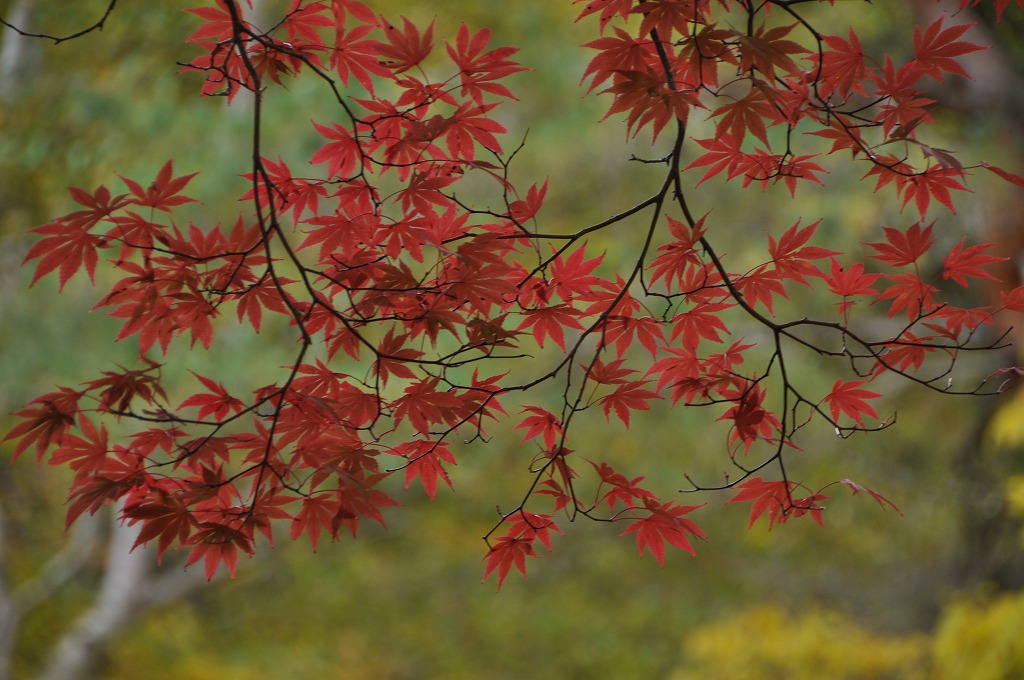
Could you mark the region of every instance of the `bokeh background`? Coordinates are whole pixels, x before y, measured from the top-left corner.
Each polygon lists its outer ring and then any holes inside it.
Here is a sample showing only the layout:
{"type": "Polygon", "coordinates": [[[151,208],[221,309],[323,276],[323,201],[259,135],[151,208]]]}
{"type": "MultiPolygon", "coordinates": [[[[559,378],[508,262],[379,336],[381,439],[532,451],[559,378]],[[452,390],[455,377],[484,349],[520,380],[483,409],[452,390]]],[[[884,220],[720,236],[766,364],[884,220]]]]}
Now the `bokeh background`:
{"type": "MultiPolygon", "coordinates": [[[[533,454],[508,431],[462,452],[452,492],[443,487],[433,503],[419,490],[393,491],[405,507],[389,514],[387,530],[365,524],[357,541],[321,543],[318,554],[286,540],[239,565],[238,578],[207,583],[172,554],[158,569],[145,549],[125,558],[125,530],[106,512],[63,530],[68,473],[24,458],[12,465],[9,443],[0,454],[0,678],[210,679],[303,678],[639,678],[749,680],[790,676],[847,679],[997,680],[1024,677],[1024,393],[984,399],[946,397],[906,384],[886,410],[899,412],[897,427],[841,442],[830,431],[808,435],[794,475],[817,483],[848,476],[891,497],[904,516],[839,493],[828,509],[825,529],[810,522],[747,530],[747,508],[722,505],[729,495],[702,497],[709,505],[693,516],[711,537],[695,557],[673,553],[663,568],[608,525],[572,524],[552,553],[532,562],[529,581],[512,574],[500,592],[482,580],[483,533],[495,522],[495,502],[516,502],[533,454]]],[[[204,202],[189,215],[200,224],[234,220],[248,155],[247,104],[198,97],[199,77],[175,73],[194,53],[183,41],[196,25],[187,0],[119,4],[103,30],[59,45],[0,32],[0,434],[13,424],[8,414],[56,384],[74,384],[135,360],[131,344],[114,345],[118,322],[89,311],[100,294],[80,276],[60,296],[49,278],[30,288],[30,270],[18,267],[33,239],[26,230],[72,209],[66,186],[118,186],[117,173],[144,181],[171,157],[178,173],[202,171],[191,192],[204,202]]],[[[502,106],[509,139],[527,139],[512,169],[521,187],[549,176],[551,187],[542,220],[546,231],[569,231],[619,211],[644,194],[646,168],[626,162],[631,152],[651,156],[614,118],[599,124],[606,102],[583,94],[579,81],[590,55],[577,45],[594,39],[592,22],[573,23],[578,7],[564,0],[502,2],[381,0],[371,4],[384,15],[435,23],[438,42],[453,37],[460,23],[493,28],[495,44],[521,45],[520,61],[533,70],[513,78],[520,101],[502,106]]],[[[804,188],[793,201],[787,193],[708,182],[696,196],[695,212],[712,209],[737,259],[766,232],[779,234],[797,219],[824,219],[818,233],[831,245],[854,252],[883,225],[909,226],[892,198],[856,182],[863,169],[832,165],[828,189],[804,188]]],[[[957,150],[965,163],[983,160],[1024,172],[1024,18],[1014,7],[1000,28],[983,12],[973,38],[995,46],[973,58],[978,79],[937,84],[936,94],[954,104],[939,117],[937,146],[957,150]]],[[[671,489],[686,486],[682,474],[720,475],[723,433],[706,411],[657,407],[624,431],[596,418],[575,439],[576,451],[620,461],[671,489]]],[[[957,196],[957,217],[937,214],[943,241],[995,240],[1009,257],[1024,251],[1024,196],[1014,187],[978,175],[970,195],[957,196]]],[[[843,2],[810,10],[838,33],[854,19],[868,54],[907,55],[913,21],[929,21],[958,5],[925,0],[895,3],[843,2]]],[[[309,121],[331,120],[331,101],[313,79],[296,79],[271,97],[265,152],[300,167],[320,143],[309,121]]],[[[34,32],[69,34],[99,18],[107,1],[0,0],[0,16],[34,32]]],[[[272,330],[255,340],[226,330],[231,352],[189,355],[184,366],[198,370],[215,364],[239,376],[274,370],[288,359],[285,333],[276,349],[272,330]]],[[[963,362],[956,375],[965,383],[1018,360],[1012,350],[963,362]]],[[[628,251],[629,233],[620,231],[590,241],[611,266],[628,251]]],[[[801,379],[831,384],[829,373],[807,355],[801,379]]],[[[810,291],[795,312],[828,308],[810,291]]],[[[256,8],[269,16],[285,2],[261,0],[256,8]]],[[[1020,284],[1012,266],[1003,274],[1007,288],[1020,284]]]]}

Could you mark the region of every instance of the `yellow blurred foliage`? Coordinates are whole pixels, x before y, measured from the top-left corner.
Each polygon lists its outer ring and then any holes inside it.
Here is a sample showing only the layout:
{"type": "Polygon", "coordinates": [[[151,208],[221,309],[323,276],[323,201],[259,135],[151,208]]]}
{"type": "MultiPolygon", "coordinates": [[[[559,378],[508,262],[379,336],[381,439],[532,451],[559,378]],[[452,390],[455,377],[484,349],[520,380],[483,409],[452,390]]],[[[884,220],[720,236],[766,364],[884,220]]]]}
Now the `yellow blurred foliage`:
{"type": "Polygon", "coordinates": [[[750,609],[731,619],[699,629],[686,639],[684,647],[685,666],[669,676],[671,680],[762,680],[766,678],[813,677],[834,680],[925,680],[923,670],[928,654],[928,643],[924,635],[888,636],[868,631],[839,613],[817,609],[793,616],[779,606],[761,605],[750,609]]]}
{"type": "Polygon", "coordinates": [[[1024,593],[1004,594],[985,602],[957,600],[944,609],[933,634],[885,634],[869,630],[843,614],[818,608],[795,615],[776,605],[758,605],[726,620],[697,629],[684,639],[682,664],[668,676],[670,680],[762,680],[766,678],[813,677],[834,680],[1015,680],[1024,677],[1024,593]]]}
{"type": "Polygon", "coordinates": [[[1019,416],[1024,410],[1024,390],[1017,389],[1009,399],[1005,399],[996,412],[991,423],[990,432],[995,444],[1002,447],[1020,446],[1024,444],[1024,420],[1019,416]]]}
{"type": "Polygon", "coordinates": [[[986,603],[959,601],[947,607],[938,625],[932,644],[933,673],[929,680],[1014,680],[1024,677],[1024,593],[1013,593],[999,596],[986,603]]]}

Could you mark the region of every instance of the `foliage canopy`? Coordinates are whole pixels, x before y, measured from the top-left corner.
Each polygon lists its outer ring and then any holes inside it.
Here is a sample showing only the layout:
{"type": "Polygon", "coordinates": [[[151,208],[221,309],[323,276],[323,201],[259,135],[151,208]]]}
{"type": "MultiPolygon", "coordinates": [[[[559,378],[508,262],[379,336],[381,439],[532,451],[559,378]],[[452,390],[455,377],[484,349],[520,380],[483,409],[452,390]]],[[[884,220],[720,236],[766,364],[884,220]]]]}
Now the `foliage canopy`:
{"type": "MultiPolygon", "coordinates": [[[[965,307],[963,290],[997,279],[992,268],[1006,259],[994,245],[938,237],[971,173],[984,170],[1024,188],[1024,177],[983,162],[965,162],[928,141],[936,105],[924,83],[968,75],[960,58],[984,48],[964,38],[969,27],[945,16],[915,30],[910,60],[865,54],[854,26],[834,36],[818,30],[805,8],[834,2],[713,0],[580,2],[578,20],[593,27],[583,82],[632,138],[650,139],[650,157],[631,159],[660,172],[644,199],[623,207],[611,196],[608,219],[557,232],[542,226],[548,180],[515,182],[511,167],[526,143],[509,142],[502,112],[515,98],[508,79],[523,70],[514,47],[493,46],[489,29],[463,26],[438,48],[433,26],[386,18],[359,0],[291,1],[279,15],[257,22],[251,4],[220,0],[193,9],[197,28],[186,38],[197,54],[181,71],[201,81],[200,94],[244,107],[251,117],[252,147],[238,159],[250,186],[232,224],[195,224],[190,187],[203,179],[166,161],[152,181],[120,177],[123,190],[70,188],[78,209],[33,229],[40,237],[24,259],[35,266],[33,281],[55,274],[61,290],[81,271],[95,282],[101,266],[120,276],[95,306],[123,322],[116,339],[138,342],[139,365],[112,369],[78,387],[61,387],[29,402],[4,440],[75,472],[66,522],[120,499],[124,522],[141,527],[136,545],[155,543],[159,554],[182,545],[210,578],[288,523],[291,539],[355,536],[363,519],[385,524],[385,510],[398,504],[384,481],[397,475],[434,497],[466,443],[483,443],[507,421],[533,453],[520,500],[503,508],[486,537],[485,574],[502,582],[577,517],[615,523],[662,564],[668,547],[693,553],[706,534],[690,516],[698,507],[667,497],[644,477],[573,449],[573,433],[588,422],[627,428],[659,399],[681,408],[705,408],[727,427],[721,481],[696,481],[679,469],[683,492],[732,491],[728,503],[748,503],[751,526],[763,517],[770,526],[804,516],[823,524],[825,500],[842,487],[894,508],[884,496],[848,479],[810,486],[787,474],[786,457],[799,450],[804,428],[827,427],[843,439],[895,423],[878,405],[898,376],[935,391],[976,395],[1001,391],[1020,371],[1008,366],[964,389],[953,387],[952,370],[964,353],[999,348],[997,313],[1024,311],[1024,288],[1005,290],[988,304],[965,307]],[[714,180],[765,190],[778,184],[791,195],[829,181],[829,167],[853,163],[878,194],[900,205],[908,225],[879,225],[864,257],[823,245],[820,220],[764,227],[758,263],[729,257],[727,235],[712,209],[697,212],[695,188],[714,180]],[[233,322],[277,343],[270,326],[287,328],[294,355],[274,381],[231,390],[232,376],[194,374],[194,391],[183,398],[169,396],[164,377],[195,346],[216,352],[226,324],[233,322]],[[264,144],[266,101],[285,96],[294,77],[320,81],[337,115],[311,124],[321,142],[300,173],[264,144]],[[801,374],[807,356],[826,359],[834,372],[824,388],[801,374]],[[829,313],[812,317],[799,302],[817,290],[831,296],[829,313]],[[613,258],[594,252],[588,241],[601,231],[623,244],[613,258]],[[712,137],[691,137],[698,116],[713,121],[712,137]]],[[[995,0],[1000,17],[1010,0],[995,0]]]]}

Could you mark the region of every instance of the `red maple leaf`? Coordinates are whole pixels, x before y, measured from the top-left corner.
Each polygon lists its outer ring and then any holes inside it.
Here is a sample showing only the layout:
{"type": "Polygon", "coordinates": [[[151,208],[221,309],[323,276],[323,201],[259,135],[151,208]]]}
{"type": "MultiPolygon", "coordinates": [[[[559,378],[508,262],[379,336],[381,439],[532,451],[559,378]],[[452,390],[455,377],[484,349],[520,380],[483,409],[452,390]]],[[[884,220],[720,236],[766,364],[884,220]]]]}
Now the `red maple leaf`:
{"type": "Polygon", "coordinates": [[[537,557],[532,545],[537,538],[551,551],[550,530],[561,532],[549,515],[536,514],[520,510],[506,518],[503,522],[511,524],[505,535],[498,538],[484,557],[486,563],[483,582],[496,570],[498,582],[497,586],[499,590],[512,567],[518,569],[525,579],[526,575],[525,557],[537,557]]]}
{"type": "Polygon", "coordinates": [[[868,400],[882,397],[880,393],[860,388],[869,381],[865,380],[844,381],[838,377],[829,394],[824,398],[824,402],[829,404],[832,421],[838,423],[840,416],[845,415],[853,419],[860,427],[864,426],[863,418],[866,416],[878,420],[878,414],[868,400]]]}
{"type": "Polygon", "coordinates": [[[806,245],[822,221],[819,220],[801,229],[799,221],[784,233],[777,242],[769,233],[769,251],[775,270],[781,278],[794,280],[808,286],[807,277],[826,278],[818,265],[812,263],[813,260],[828,258],[841,253],[823,247],[806,245]]]}
{"type": "Polygon", "coordinates": [[[14,461],[29,447],[34,444],[36,449],[36,457],[38,462],[50,445],[60,442],[62,438],[74,424],[76,415],[79,411],[78,404],[84,393],[62,386],[58,392],[52,392],[38,397],[30,402],[27,407],[14,413],[14,416],[24,420],[10,429],[1,441],[17,440],[13,456],[14,461]]]}
{"type": "Polygon", "coordinates": [[[728,500],[726,504],[745,502],[752,502],[749,519],[748,528],[752,528],[758,518],[767,513],[769,529],[784,516],[787,509],[792,506],[792,499],[790,493],[792,482],[780,481],[767,481],[757,475],[737,485],[738,493],[728,500]]]}
{"type": "Polygon", "coordinates": [[[173,177],[173,160],[168,160],[158,172],[152,184],[145,189],[135,181],[120,175],[119,176],[134,197],[130,202],[141,206],[172,213],[172,208],[188,203],[197,201],[193,198],[180,194],[198,172],[177,177],[173,177]]]}
{"type": "Polygon", "coordinates": [[[446,46],[448,55],[460,70],[461,95],[469,97],[478,104],[482,104],[485,93],[516,99],[508,88],[498,81],[520,71],[528,70],[508,58],[519,50],[512,47],[501,47],[485,52],[491,33],[490,29],[482,28],[472,35],[464,22],[458,30],[454,47],[449,42],[446,46]]]}
{"type": "Polygon", "coordinates": [[[841,302],[836,303],[840,314],[845,314],[856,302],[848,298],[856,296],[877,295],[878,291],[871,287],[882,275],[877,273],[865,273],[863,263],[858,262],[845,269],[832,257],[831,262],[830,274],[824,278],[829,287],[830,292],[843,298],[841,302]]]}
{"type": "Polygon", "coordinates": [[[612,486],[600,499],[608,504],[609,509],[614,509],[617,503],[622,503],[629,508],[633,508],[638,500],[657,499],[653,493],[639,486],[644,477],[640,476],[631,480],[616,471],[606,463],[597,464],[588,460],[599,476],[602,484],[612,486]]]}
{"type": "Polygon", "coordinates": [[[176,498],[168,495],[158,487],[148,499],[126,503],[122,512],[122,516],[128,525],[142,524],[132,549],[148,543],[157,538],[157,557],[158,563],[167,549],[173,544],[182,544],[187,541],[197,523],[189,507],[176,498]]]}
{"type": "Polygon", "coordinates": [[[405,17],[401,17],[403,23],[402,30],[389,23],[381,25],[388,42],[378,46],[378,53],[384,64],[396,74],[406,71],[420,64],[431,52],[433,45],[433,38],[434,20],[430,23],[421,35],[419,28],[405,17]]]}
{"type": "Polygon", "coordinates": [[[335,541],[338,537],[338,528],[335,522],[335,518],[339,511],[340,505],[335,493],[316,493],[303,498],[301,502],[301,508],[292,520],[289,533],[292,540],[299,538],[303,533],[307,534],[314,552],[316,552],[320,535],[325,528],[335,541]]]}
{"type": "Polygon", "coordinates": [[[656,499],[644,498],[645,509],[650,513],[645,517],[631,522],[621,535],[635,533],[638,550],[641,555],[648,549],[655,557],[661,566],[664,566],[665,542],[692,555],[696,554],[689,537],[693,536],[703,540],[707,536],[692,520],[686,519],[685,515],[703,506],[676,506],[674,502],[659,503],[656,499]]]}
{"type": "Polygon", "coordinates": [[[629,71],[644,71],[657,61],[657,53],[653,41],[634,37],[621,28],[615,27],[615,37],[603,37],[582,46],[600,51],[588,64],[581,78],[581,82],[592,76],[592,79],[587,89],[588,93],[612,77],[616,72],[629,71]]]}
{"type": "Polygon", "coordinates": [[[933,229],[934,222],[922,230],[920,223],[915,223],[904,232],[891,227],[882,227],[886,237],[886,242],[865,243],[875,249],[876,253],[873,257],[895,266],[904,266],[913,264],[929,250],[934,242],[933,229]]]}
{"type": "Polygon", "coordinates": [[[915,25],[914,44],[915,57],[912,63],[924,74],[929,76],[940,82],[944,82],[943,71],[970,79],[969,75],[955,59],[958,57],[988,48],[977,44],[959,40],[974,24],[960,24],[943,29],[942,25],[946,15],[942,15],[924,30],[915,25]]]}
{"type": "Polygon", "coordinates": [[[533,406],[525,406],[522,411],[533,414],[522,419],[515,429],[528,429],[520,443],[524,443],[537,436],[541,436],[546,450],[550,450],[554,448],[556,442],[564,432],[564,427],[560,420],[552,413],[542,408],[533,406]]]}
{"type": "Polygon", "coordinates": [[[436,495],[437,483],[439,479],[445,482],[449,488],[453,488],[451,480],[447,471],[444,467],[444,463],[456,464],[456,460],[447,443],[424,440],[417,440],[410,442],[406,442],[396,447],[391,453],[407,459],[405,483],[406,490],[414,479],[419,478],[422,485],[429,498],[434,499],[436,495]]]}
{"type": "Polygon", "coordinates": [[[335,32],[334,43],[330,58],[330,66],[338,75],[347,88],[350,76],[358,82],[372,95],[374,91],[373,76],[389,77],[391,73],[381,58],[382,42],[365,39],[377,26],[367,24],[357,25],[347,31],[343,23],[335,23],[335,32]]]}
{"type": "Polygon", "coordinates": [[[984,269],[989,265],[1006,260],[1007,258],[985,254],[984,251],[990,248],[995,244],[979,244],[964,248],[965,236],[943,259],[944,267],[942,275],[944,279],[950,279],[964,287],[969,287],[967,277],[999,281],[996,277],[984,269]]]}
{"type": "Polygon", "coordinates": [[[647,381],[633,381],[621,384],[610,394],[603,397],[599,400],[607,420],[610,420],[611,411],[614,410],[615,414],[624,424],[628,429],[630,425],[630,410],[649,410],[651,400],[661,398],[657,393],[643,388],[647,381]]]}
{"type": "Polygon", "coordinates": [[[524,330],[532,327],[533,336],[540,347],[544,346],[545,339],[549,337],[564,351],[566,350],[565,335],[565,329],[584,330],[578,319],[580,312],[567,304],[562,303],[534,309],[528,309],[523,311],[524,318],[516,330],[524,330]]]}
{"type": "Polygon", "coordinates": [[[61,436],[48,461],[52,465],[66,464],[78,474],[90,474],[104,467],[109,448],[108,439],[108,432],[105,426],[96,427],[91,420],[79,412],[77,420],[77,429],[81,432],[82,436],[73,435],[68,433],[61,436]]]}
{"type": "Polygon", "coordinates": [[[600,93],[613,93],[614,99],[605,116],[607,118],[616,113],[627,113],[627,133],[636,136],[640,130],[649,124],[652,126],[652,139],[656,140],[660,133],[668,123],[674,120],[686,122],[691,106],[701,106],[699,99],[690,91],[670,88],[665,82],[663,77],[644,71],[615,71],[612,85],[600,93]]]}
{"type": "Polygon", "coordinates": [[[817,82],[820,94],[824,99],[835,93],[845,98],[854,92],[866,97],[864,83],[868,70],[863,49],[857,35],[851,26],[848,41],[836,35],[823,35],[822,40],[828,49],[806,58],[820,65],[820,76],[817,82]]]}
{"type": "Polygon", "coordinates": [[[915,274],[886,275],[892,282],[878,297],[875,301],[893,300],[887,313],[890,318],[902,311],[906,311],[908,320],[913,320],[934,310],[935,304],[934,296],[939,290],[930,284],[926,283],[915,274]]]}
{"type": "Polygon", "coordinates": [[[201,560],[204,560],[204,569],[207,580],[211,580],[222,563],[227,568],[230,578],[234,578],[239,551],[252,555],[254,550],[251,536],[243,528],[215,523],[202,523],[185,544],[192,547],[185,564],[189,566],[201,560]]]}
{"type": "Polygon", "coordinates": [[[198,407],[197,419],[202,420],[211,415],[215,421],[222,422],[230,413],[240,413],[245,406],[242,401],[228,394],[223,385],[194,371],[190,371],[209,391],[205,393],[197,393],[185,399],[177,408],[181,409],[192,407],[198,407]]]}
{"type": "Polygon", "coordinates": [[[32,245],[22,262],[24,264],[34,259],[39,258],[32,281],[33,286],[40,278],[59,268],[59,288],[61,292],[69,279],[84,265],[91,281],[95,284],[95,270],[98,259],[97,248],[107,247],[105,237],[89,233],[90,219],[82,219],[66,222],[63,217],[32,229],[33,233],[44,235],[43,239],[32,245]]]}

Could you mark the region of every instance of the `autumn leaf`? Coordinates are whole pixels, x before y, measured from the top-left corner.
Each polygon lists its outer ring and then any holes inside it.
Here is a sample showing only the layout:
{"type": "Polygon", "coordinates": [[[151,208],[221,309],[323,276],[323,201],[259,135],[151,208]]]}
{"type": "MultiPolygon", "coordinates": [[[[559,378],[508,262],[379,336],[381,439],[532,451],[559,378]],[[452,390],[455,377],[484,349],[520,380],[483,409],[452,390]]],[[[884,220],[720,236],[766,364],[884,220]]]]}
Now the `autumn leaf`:
{"type": "Polygon", "coordinates": [[[924,29],[916,25],[914,37],[914,62],[922,72],[940,82],[944,81],[943,72],[949,73],[970,79],[970,76],[955,58],[988,48],[959,39],[976,24],[964,24],[943,28],[944,14],[924,29]]]}
{"type": "Polygon", "coordinates": [[[645,508],[649,515],[631,522],[621,535],[635,533],[638,550],[641,555],[648,549],[658,561],[660,566],[664,566],[665,550],[665,543],[694,555],[696,554],[689,537],[692,536],[702,540],[706,538],[706,534],[691,520],[683,516],[703,506],[676,506],[674,502],[660,503],[655,499],[644,499],[645,508]]]}
{"type": "Polygon", "coordinates": [[[832,421],[838,423],[840,416],[845,415],[853,419],[859,426],[864,427],[863,418],[866,416],[877,420],[878,416],[875,410],[868,401],[882,396],[881,394],[859,387],[869,381],[865,380],[844,381],[838,377],[829,394],[824,398],[824,402],[829,404],[832,421]]]}
{"type": "Polygon", "coordinates": [[[228,394],[223,385],[194,371],[190,371],[209,392],[203,393],[197,393],[185,399],[177,408],[182,409],[192,407],[198,407],[197,419],[202,420],[211,415],[216,422],[221,422],[232,413],[240,413],[245,406],[242,401],[228,394]]]}
{"type": "Polygon", "coordinates": [[[991,244],[978,244],[964,248],[965,236],[943,259],[944,266],[942,275],[944,279],[950,279],[964,287],[969,287],[968,277],[999,281],[996,277],[984,269],[989,265],[1006,260],[1008,258],[989,255],[983,252],[994,246],[991,244]]]}

